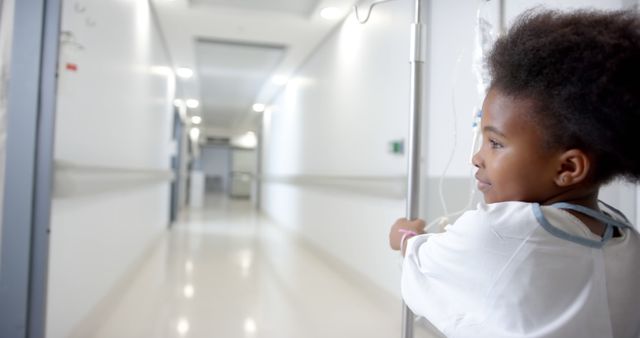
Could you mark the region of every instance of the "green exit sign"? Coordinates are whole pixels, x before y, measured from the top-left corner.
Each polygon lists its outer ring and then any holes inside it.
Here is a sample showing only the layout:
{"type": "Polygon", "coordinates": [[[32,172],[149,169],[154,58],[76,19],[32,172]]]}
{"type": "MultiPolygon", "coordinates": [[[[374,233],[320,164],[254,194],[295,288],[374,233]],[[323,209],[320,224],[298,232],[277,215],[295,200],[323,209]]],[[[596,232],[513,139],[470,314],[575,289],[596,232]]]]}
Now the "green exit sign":
{"type": "Polygon", "coordinates": [[[393,154],[399,155],[403,155],[404,153],[404,140],[393,140],[389,142],[389,151],[393,154]]]}

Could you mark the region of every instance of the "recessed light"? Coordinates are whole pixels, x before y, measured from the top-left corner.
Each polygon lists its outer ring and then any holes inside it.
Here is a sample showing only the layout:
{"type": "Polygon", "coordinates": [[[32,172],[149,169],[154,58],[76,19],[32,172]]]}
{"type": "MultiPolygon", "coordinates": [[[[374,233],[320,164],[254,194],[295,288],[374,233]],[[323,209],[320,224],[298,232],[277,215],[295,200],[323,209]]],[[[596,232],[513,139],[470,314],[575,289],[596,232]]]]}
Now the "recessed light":
{"type": "Polygon", "coordinates": [[[198,140],[199,136],[200,136],[200,132],[201,132],[199,128],[191,128],[190,133],[190,137],[191,135],[192,140],[198,140]]]}
{"type": "Polygon", "coordinates": [[[181,77],[182,78],[191,78],[193,75],[193,70],[189,68],[183,67],[179,68],[177,68],[176,71],[177,76],[181,77]]]}
{"type": "Polygon", "coordinates": [[[255,112],[263,112],[265,109],[265,105],[260,103],[257,103],[253,105],[252,108],[255,112]]]}
{"type": "Polygon", "coordinates": [[[192,108],[197,108],[199,105],[199,101],[195,99],[187,99],[186,102],[187,107],[192,108]]]}
{"type": "Polygon", "coordinates": [[[328,20],[333,20],[337,19],[341,16],[341,12],[338,8],[334,7],[324,7],[320,12],[320,16],[325,19],[328,20]]]}
{"type": "Polygon", "coordinates": [[[195,124],[200,124],[202,120],[203,119],[199,116],[192,116],[191,119],[192,123],[195,124]]]}

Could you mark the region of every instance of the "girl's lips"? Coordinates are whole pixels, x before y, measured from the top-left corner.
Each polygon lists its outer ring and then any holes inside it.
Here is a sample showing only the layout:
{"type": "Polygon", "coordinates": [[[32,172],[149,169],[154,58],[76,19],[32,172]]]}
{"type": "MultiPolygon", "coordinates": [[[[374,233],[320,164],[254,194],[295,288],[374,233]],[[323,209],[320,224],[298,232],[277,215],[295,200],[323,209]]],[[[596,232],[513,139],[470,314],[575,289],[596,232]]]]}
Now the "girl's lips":
{"type": "Polygon", "coordinates": [[[477,181],[477,186],[479,191],[484,192],[487,190],[491,187],[491,184],[479,178],[477,174],[475,177],[477,181]]]}
{"type": "Polygon", "coordinates": [[[483,192],[483,193],[487,191],[490,187],[491,185],[489,183],[481,182],[483,181],[478,181],[477,186],[479,191],[483,192]]]}

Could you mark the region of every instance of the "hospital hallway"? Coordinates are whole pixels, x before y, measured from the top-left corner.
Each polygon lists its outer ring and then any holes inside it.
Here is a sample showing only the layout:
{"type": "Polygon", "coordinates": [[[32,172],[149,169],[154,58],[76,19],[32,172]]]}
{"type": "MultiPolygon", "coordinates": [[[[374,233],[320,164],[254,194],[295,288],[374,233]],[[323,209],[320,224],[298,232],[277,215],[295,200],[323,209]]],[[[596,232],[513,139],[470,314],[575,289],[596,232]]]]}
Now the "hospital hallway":
{"type": "MultiPolygon", "coordinates": [[[[471,159],[482,143],[481,118],[489,77],[484,61],[495,41],[520,14],[540,5],[561,10],[578,7],[614,10],[640,7],[638,0],[39,0],[0,0],[0,338],[434,338],[441,333],[423,319],[416,320],[404,301],[410,301],[422,315],[462,324],[463,314],[444,316],[444,300],[430,302],[405,284],[403,298],[401,249],[422,230],[393,227],[400,218],[425,220],[428,232],[440,231],[482,200],[471,159]]],[[[640,224],[640,186],[612,180],[598,197],[624,212],[633,223],[640,224]]],[[[457,293],[445,303],[466,306],[468,298],[457,293]]],[[[437,325],[445,334],[455,324],[437,325]]]]}
{"type": "MultiPolygon", "coordinates": [[[[192,210],[158,241],[139,265],[139,269],[129,276],[126,284],[119,286],[99,312],[92,313],[71,336],[80,338],[207,337],[315,338],[330,337],[379,338],[399,336],[401,302],[374,286],[370,282],[339,265],[337,261],[322,254],[255,211],[249,200],[228,198],[220,195],[207,195],[204,208],[192,210]]],[[[437,337],[418,325],[416,332],[416,338],[437,337]]]]}

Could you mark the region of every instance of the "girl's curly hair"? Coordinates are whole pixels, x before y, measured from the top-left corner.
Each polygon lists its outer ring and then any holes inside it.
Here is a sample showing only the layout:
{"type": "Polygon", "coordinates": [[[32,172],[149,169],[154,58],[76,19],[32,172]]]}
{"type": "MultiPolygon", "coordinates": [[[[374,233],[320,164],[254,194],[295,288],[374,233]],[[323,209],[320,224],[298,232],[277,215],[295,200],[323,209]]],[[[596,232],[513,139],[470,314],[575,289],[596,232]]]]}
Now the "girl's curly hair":
{"type": "Polygon", "coordinates": [[[567,12],[538,9],[532,9],[520,15],[507,34],[498,39],[488,58],[488,64],[492,77],[492,87],[507,95],[529,99],[537,104],[531,112],[532,119],[539,127],[546,139],[544,146],[550,149],[563,149],[578,148],[586,152],[592,160],[594,167],[591,174],[595,182],[603,183],[620,176],[635,182],[640,182],[640,114],[640,19],[637,11],[604,11],[586,10],[567,12]]]}

